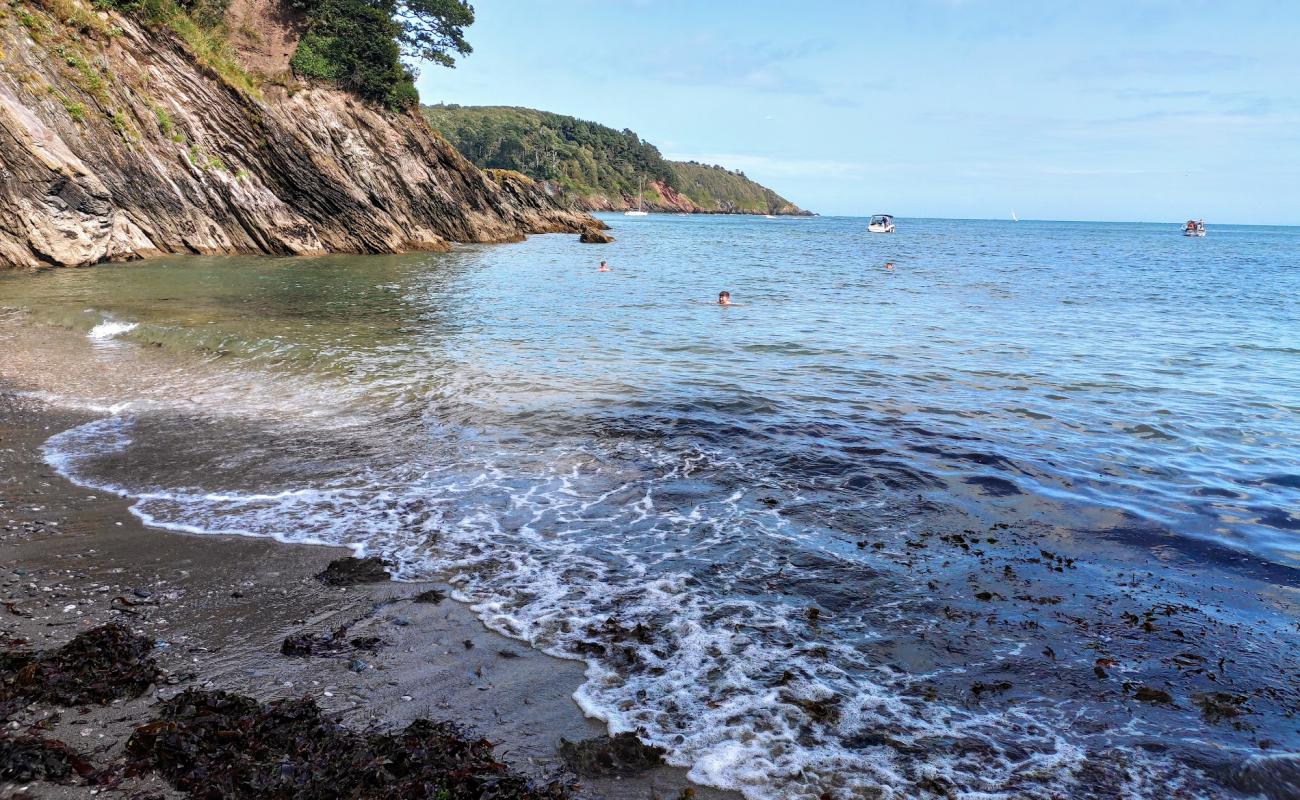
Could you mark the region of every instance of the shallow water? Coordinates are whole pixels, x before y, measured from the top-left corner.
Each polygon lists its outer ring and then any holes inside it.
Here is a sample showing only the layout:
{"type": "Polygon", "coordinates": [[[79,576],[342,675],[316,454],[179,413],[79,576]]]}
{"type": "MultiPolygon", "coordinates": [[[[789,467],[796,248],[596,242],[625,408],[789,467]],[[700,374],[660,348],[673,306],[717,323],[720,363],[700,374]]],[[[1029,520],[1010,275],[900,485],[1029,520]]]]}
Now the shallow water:
{"type": "Polygon", "coordinates": [[[1249,757],[1297,750],[1297,581],[1300,553],[1300,228],[1216,227],[1205,240],[1177,236],[1177,226],[906,220],[894,236],[866,236],[861,219],[617,218],[615,246],[597,249],[555,236],[443,254],[311,259],[183,259],[0,278],[1,333],[8,341],[0,375],[48,398],[97,406],[111,414],[50,441],[49,460],[78,481],[135,496],[139,515],[166,528],[348,544],[400,560],[405,575],[447,574],[490,626],[590,665],[578,702],[618,730],[639,728],[702,781],[739,788],[754,798],[953,795],[1053,797],[1066,794],[1244,796],[1249,757]],[[1169,702],[1137,700],[1141,686],[1169,692],[1169,702]],[[722,309],[711,301],[723,288],[741,305],[722,309]]]}

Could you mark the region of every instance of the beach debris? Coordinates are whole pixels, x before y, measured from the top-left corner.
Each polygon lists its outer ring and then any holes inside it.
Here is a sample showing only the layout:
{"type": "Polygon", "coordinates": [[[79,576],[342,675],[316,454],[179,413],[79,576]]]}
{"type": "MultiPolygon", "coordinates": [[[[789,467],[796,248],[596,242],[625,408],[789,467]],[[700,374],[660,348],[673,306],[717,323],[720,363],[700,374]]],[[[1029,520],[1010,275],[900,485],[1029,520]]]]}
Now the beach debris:
{"type": "Polygon", "coordinates": [[[439,604],[447,597],[446,593],[435,588],[424,591],[412,598],[412,602],[423,604],[439,604]]]}
{"type": "Polygon", "coordinates": [[[392,578],[388,568],[393,566],[390,562],[378,557],[357,558],[353,557],[345,557],[330,562],[327,567],[315,577],[327,586],[341,587],[388,581],[392,578]]]}
{"type": "Polygon", "coordinates": [[[559,752],[562,759],[569,768],[578,775],[586,777],[614,776],[625,777],[633,776],[663,764],[665,749],[643,743],[635,733],[626,732],[611,736],[603,736],[576,742],[561,738],[559,752]]]}
{"type": "Polygon", "coordinates": [[[355,637],[348,641],[348,626],[339,627],[328,634],[302,633],[291,635],[284,639],[281,648],[281,653],[288,657],[332,656],[341,655],[355,650],[376,651],[384,644],[382,638],[375,636],[355,637]]]}
{"type": "Polygon", "coordinates": [[[77,777],[91,780],[96,772],[86,758],[61,742],[36,736],[0,737],[0,785],[37,781],[44,781],[63,784],[70,783],[77,777]]]}
{"type": "Polygon", "coordinates": [[[126,746],[131,772],[157,771],[176,789],[197,797],[220,797],[232,800],[267,798],[286,800],[348,799],[388,797],[460,800],[561,800],[570,796],[570,786],[562,781],[535,782],[511,772],[493,757],[492,744],[451,723],[419,719],[397,732],[357,732],[325,717],[312,699],[283,700],[265,704],[248,697],[217,691],[188,690],[161,704],[157,719],[136,729],[126,746]]]}
{"type": "Polygon", "coordinates": [[[62,705],[105,704],[119,698],[140,696],[160,677],[160,671],[150,654],[154,647],[153,640],[133,633],[124,626],[114,623],[95,628],[79,634],[62,647],[37,654],[24,651],[7,651],[0,654],[0,716],[6,716],[9,706],[35,701],[44,701],[62,705]]]}
{"type": "Polygon", "coordinates": [[[593,244],[607,244],[615,241],[614,237],[594,227],[590,227],[583,230],[580,235],[579,239],[581,243],[593,244]]]}

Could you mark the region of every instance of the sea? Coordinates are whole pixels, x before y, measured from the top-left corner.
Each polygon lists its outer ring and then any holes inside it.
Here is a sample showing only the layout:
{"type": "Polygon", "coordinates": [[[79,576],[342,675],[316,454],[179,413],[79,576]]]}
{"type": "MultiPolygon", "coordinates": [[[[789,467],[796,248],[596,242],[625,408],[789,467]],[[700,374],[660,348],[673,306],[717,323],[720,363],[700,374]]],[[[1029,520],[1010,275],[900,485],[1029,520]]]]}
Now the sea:
{"type": "Polygon", "coordinates": [[[46,460],[75,483],[129,497],[134,514],[163,533],[234,534],[349,547],[393,560],[400,579],[445,579],[489,628],[587,668],[574,700],[613,732],[636,731],[702,784],[736,789],[752,800],[836,798],[1300,797],[1300,228],[1212,225],[1206,238],[1182,237],[1179,224],[898,219],[895,235],[868,235],[865,219],[613,215],[611,246],[581,245],[573,235],[535,236],[520,244],[458,246],[448,253],[308,258],[165,257],[136,263],[0,276],[0,379],[30,396],[94,411],[94,420],[48,439],[46,460]]]}

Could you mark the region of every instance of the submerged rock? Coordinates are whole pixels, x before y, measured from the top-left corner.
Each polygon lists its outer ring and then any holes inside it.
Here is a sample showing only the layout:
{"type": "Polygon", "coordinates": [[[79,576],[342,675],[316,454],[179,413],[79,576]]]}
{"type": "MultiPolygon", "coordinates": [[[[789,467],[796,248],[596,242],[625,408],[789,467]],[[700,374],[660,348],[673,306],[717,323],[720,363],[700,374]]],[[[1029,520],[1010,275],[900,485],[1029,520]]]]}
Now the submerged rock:
{"type": "Polygon", "coordinates": [[[370,583],[384,582],[391,579],[391,574],[388,570],[392,563],[377,557],[360,558],[346,557],[331,562],[315,577],[326,585],[339,587],[370,583]]]}
{"type": "Polygon", "coordinates": [[[663,764],[664,749],[642,743],[635,733],[626,732],[613,736],[598,737],[578,742],[561,739],[559,750],[562,759],[577,775],[588,777],[611,776],[627,777],[635,775],[663,764]]]}

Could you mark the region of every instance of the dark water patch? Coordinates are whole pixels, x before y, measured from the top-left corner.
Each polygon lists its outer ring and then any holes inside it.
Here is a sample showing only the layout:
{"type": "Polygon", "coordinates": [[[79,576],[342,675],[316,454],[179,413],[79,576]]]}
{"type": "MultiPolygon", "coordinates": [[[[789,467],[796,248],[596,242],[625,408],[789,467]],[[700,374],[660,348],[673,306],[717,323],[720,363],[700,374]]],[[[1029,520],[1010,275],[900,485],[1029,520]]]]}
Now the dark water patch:
{"type": "Polygon", "coordinates": [[[1008,497],[1023,494],[1022,490],[1014,483],[1006,479],[995,476],[977,475],[963,478],[962,482],[968,485],[975,486],[984,494],[994,497],[1008,497]]]}
{"type": "Polygon", "coordinates": [[[1291,488],[1300,489],[1300,475],[1294,474],[1281,474],[1263,478],[1259,482],[1263,484],[1279,486],[1291,488]]]}
{"type": "Polygon", "coordinates": [[[1240,500],[1247,498],[1249,496],[1240,492],[1216,487],[1198,487],[1192,490],[1193,494],[1202,497],[1211,497],[1240,500]]]}
{"type": "Polygon", "coordinates": [[[1209,566],[1241,576],[1280,586],[1300,588],[1300,564],[1292,565],[1278,563],[1243,554],[1238,550],[1211,540],[1183,537],[1167,528],[1131,515],[1126,515],[1126,523],[1078,530],[1080,535],[1112,540],[1140,550],[1176,552],[1187,561],[1204,569],[1209,566]]]}

